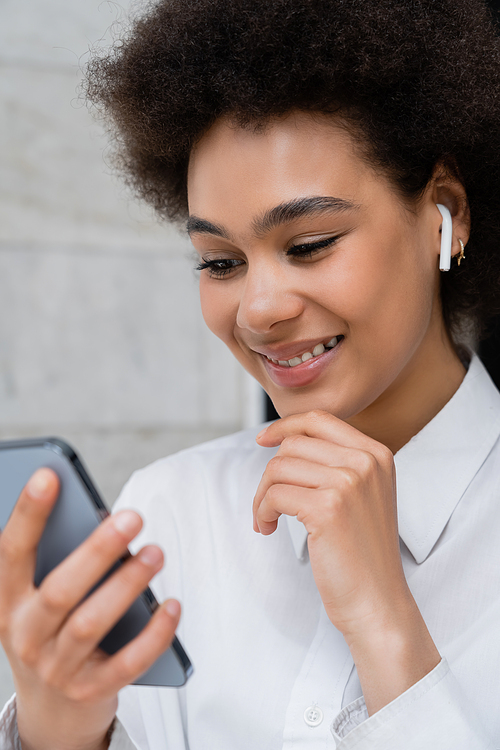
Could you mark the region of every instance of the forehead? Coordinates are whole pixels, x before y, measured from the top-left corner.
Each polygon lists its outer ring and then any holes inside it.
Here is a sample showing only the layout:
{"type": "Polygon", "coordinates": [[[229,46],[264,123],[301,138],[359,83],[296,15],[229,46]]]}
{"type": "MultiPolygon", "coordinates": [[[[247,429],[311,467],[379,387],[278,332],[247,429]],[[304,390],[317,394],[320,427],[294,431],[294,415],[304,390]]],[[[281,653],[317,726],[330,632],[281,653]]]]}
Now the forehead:
{"type": "Polygon", "coordinates": [[[273,206],[302,197],[327,195],[358,202],[364,193],[380,180],[361,157],[354,137],[347,128],[332,116],[304,113],[293,113],[281,118],[275,118],[263,128],[241,127],[226,119],[218,120],[203,137],[192,151],[188,172],[188,198],[190,214],[223,221],[226,215],[242,218],[249,213],[256,214],[273,206]]]}

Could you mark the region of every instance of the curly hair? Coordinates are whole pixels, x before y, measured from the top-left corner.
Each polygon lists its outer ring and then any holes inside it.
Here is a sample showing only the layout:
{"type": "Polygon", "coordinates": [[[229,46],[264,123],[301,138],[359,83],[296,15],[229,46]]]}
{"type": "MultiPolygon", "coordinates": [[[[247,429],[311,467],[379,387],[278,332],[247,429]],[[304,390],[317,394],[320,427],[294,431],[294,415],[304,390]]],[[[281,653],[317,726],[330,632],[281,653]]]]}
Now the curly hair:
{"type": "Polygon", "coordinates": [[[297,109],[327,113],[341,112],[364,136],[374,165],[382,168],[406,199],[418,201],[439,163],[462,181],[468,196],[472,224],[466,263],[441,276],[441,295],[445,320],[452,334],[466,321],[474,324],[478,335],[500,308],[500,45],[490,11],[481,0],[224,0],[160,0],[148,5],[111,49],[91,59],[86,72],[86,96],[108,123],[114,136],[115,162],[136,194],[151,204],[159,215],[178,222],[187,217],[187,168],[191,148],[220,116],[229,116],[242,126],[264,126],[269,119],[297,109]]]}

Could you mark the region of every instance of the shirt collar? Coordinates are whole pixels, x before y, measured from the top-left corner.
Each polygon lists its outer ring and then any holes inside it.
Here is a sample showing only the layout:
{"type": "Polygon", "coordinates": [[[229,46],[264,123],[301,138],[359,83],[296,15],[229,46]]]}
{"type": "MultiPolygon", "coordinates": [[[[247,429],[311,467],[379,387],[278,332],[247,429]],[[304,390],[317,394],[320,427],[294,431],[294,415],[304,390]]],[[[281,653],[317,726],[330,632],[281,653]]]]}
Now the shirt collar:
{"type": "Polygon", "coordinates": [[[395,455],[397,481],[399,530],[400,536],[418,563],[423,562],[430,553],[463,495],[490,452],[500,433],[500,395],[483,365],[477,356],[473,355],[467,374],[459,388],[450,400],[434,418],[395,455]]]}
{"type": "MultiPolygon", "coordinates": [[[[458,390],[438,414],[415,436],[395,454],[397,485],[399,534],[418,564],[423,562],[431,551],[464,493],[490,452],[500,433],[500,394],[477,356],[473,354],[468,372],[458,390]]],[[[286,516],[287,524],[295,554],[302,561],[307,558],[307,533],[302,523],[296,517],[286,516]]]]}

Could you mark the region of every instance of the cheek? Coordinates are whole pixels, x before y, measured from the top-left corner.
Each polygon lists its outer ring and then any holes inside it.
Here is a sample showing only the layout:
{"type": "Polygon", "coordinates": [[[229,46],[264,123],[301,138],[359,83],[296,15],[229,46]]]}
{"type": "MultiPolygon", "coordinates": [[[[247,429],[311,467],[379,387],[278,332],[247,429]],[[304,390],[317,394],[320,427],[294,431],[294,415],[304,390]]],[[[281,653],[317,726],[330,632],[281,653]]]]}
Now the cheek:
{"type": "Polygon", "coordinates": [[[370,351],[376,356],[386,357],[391,351],[395,353],[403,348],[411,348],[413,343],[421,338],[429,322],[433,301],[434,279],[417,248],[412,248],[405,237],[395,236],[382,243],[359,243],[364,252],[349,254],[347,262],[330,275],[330,284],[325,276],[317,279],[317,289],[321,284],[321,297],[346,323],[348,333],[352,334],[351,345],[362,347],[366,355],[370,351]]]}
{"type": "Polygon", "coordinates": [[[199,284],[201,310],[204,320],[209,329],[228,346],[232,349],[235,344],[233,333],[236,320],[237,310],[237,300],[234,293],[230,288],[230,284],[223,281],[219,282],[202,275],[199,284]]]}
{"type": "Polygon", "coordinates": [[[261,383],[262,374],[254,361],[240,345],[234,335],[239,304],[239,296],[238,285],[222,281],[219,285],[216,280],[202,277],[200,279],[200,299],[202,314],[207,327],[227,346],[233,355],[247,371],[251,373],[261,383]]]}
{"type": "Polygon", "coordinates": [[[377,335],[388,343],[397,346],[406,345],[410,347],[415,339],[419,339],[424,334],[429,322],[432,309],[433,293],[433,276],[429,274],[425,264],[425,260],[416,247],[407,244],[399,243],[397,253],[387,253],[386,262],[372,269],[372,278],[371,293],[366,293],[366,302],[373,311],[373,323],[381,325],[377,335]]]}

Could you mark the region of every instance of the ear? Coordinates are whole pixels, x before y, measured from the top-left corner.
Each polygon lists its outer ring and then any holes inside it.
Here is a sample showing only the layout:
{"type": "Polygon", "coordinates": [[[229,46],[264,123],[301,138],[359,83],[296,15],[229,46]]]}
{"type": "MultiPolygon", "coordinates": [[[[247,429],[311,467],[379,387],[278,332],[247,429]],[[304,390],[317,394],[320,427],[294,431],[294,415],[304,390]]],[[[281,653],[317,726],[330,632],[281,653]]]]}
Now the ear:
{"type": "MultiPolygon", "coordinates": [[[[426,198],[436,204],[441,204],[447,207],[450,212],[453,224],[451,257],[457,256],[461,253],[460,239],[466,247],[469,238],[470,230],[470,212],[466,192],[460,180],[443,166],[438,166],[433,175],[426,198]]],[[[436,222],[439,230],[442,220],[440,213],[436,208],[436,222]]]]}

